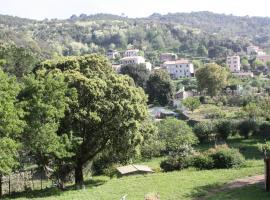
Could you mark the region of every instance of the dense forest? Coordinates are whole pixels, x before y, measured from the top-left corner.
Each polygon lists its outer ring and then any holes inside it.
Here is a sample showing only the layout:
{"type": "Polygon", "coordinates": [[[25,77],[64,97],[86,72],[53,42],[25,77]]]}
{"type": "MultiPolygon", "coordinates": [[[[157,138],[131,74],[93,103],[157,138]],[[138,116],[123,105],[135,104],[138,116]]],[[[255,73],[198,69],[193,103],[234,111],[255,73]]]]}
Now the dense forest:
{"type": "Polygon", "coordinates": [[[94,52],[105,53],[107,49],[112,49],[125,50],[129,45],[144,50],[146,58],[152,59],[158,55],[158,52],[167,51],[171,51],[184,56],[190,56],[218,58],[234,52],[244,51],[247,46],[252,43],[258,45],[266,50],[270,50],[270,18],[256,17],[240,17],[229,15],[216,14],[209,12],[193,12],[191,13],[180,13],[161,15],[156,13],[146,18],[129,18],[122,16],[103,14],[90,15],[82,14],[79,16],[74,15],[65,20],[52,19],[39,21],[8,16],[4,15],[0,15],[0,31],[1,53],[12,45],[25,48],[42,59],[49,58],[61,55],[81,55],[94,52]]]}

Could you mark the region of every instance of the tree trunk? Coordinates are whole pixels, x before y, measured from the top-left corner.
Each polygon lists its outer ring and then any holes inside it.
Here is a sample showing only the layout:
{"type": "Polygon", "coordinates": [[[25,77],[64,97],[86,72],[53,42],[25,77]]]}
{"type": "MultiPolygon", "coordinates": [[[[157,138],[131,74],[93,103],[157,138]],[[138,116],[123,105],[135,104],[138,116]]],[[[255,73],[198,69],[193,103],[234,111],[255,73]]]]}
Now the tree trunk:
{"type": "Polygon", "coordinates": [[[81,162],[77,162],[75,169],[75,182],[77,189],[81,189],[83,186],[84,181],[83,174],[83,166],[81,162]]]}

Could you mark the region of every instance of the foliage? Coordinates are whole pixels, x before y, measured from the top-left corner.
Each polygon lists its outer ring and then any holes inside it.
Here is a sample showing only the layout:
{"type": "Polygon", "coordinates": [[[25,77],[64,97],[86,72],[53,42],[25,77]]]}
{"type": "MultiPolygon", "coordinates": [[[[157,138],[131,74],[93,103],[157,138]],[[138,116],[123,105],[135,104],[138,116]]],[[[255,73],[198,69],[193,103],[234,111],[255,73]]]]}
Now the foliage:
{"type": "MultiPolygon", "coordinates": [[[[19,145],[16,141],[10,138],[6,137],[2,137],[0,141],[0,176],[10,174],[15,167],[19,165],[18,155],[19,145]]],[[[0,184],[2,184],[1,182],[0,184]]]]}
{"type": "Polygon", "coordinates": [[[151,159],[151,158],[160,156],[163,151],[164,151],[165,147],[164,141],[160,140],[158,130],[155,124],[149,120],[146,120],[142,126],[142,130],[141,130],[143,138],[143,140],[140,146],[141,150],[141,154],[142,158],[144,158],[151,159]]]}
{"type": "Polygon", "coordinates": [[[210,141],[214,140],[216,136],[215,133],[215,128],[214,123],[205,121],[206,122],[200,122],[195,125],[193,130],[196,135],[201,143],[210,141]]]}
{"type": "Polygon", "coordinates": [[[270,141],[266,141],[263,143],[258,144],[258,148],[263,154],[265,158],[269,158],[270,154],[270,141]]]}
{"type": "Polygon", "coordinates": [[[259,127],[259,126],[257,122],[258,121],[251,120],[247,119],[249,120],[244,120],[240,121],[237,127],[238,131],[240,135],[247,139],[248,138],[253,134],[257,132],[259,127]]]}
{"type": "Polygon", "coordinates": [[[146,68],[145,64],[138,64],[136,65],[130,65],[122,66],[121,69],[121,73],[124,74],[129,75],[134,81],[136,86],[137,86],[141,87],[145,89],[146,88],[146,84],[148,80],[150,75],[150,71],[146,68]]]}
{"type": "Polygon", "coordinates": [[[184,106],[188,108],[189,110],[193,112],[193,111],[199,107],[200,105],[201,104],[199,99],[195,97],[187,97],[187,98],[182,101],[184,102],[182,102],[184,106]]]}
{"type": "Polygon", "coordinates": [[[212,63],[211,64],[207,64],[203,67],[199,68],[196,73],[196,76],[198,83],[199,88],[198,88],[200,91],[207,90],[207,93],[212,97],[216,95],[226,86],[227,82],[227,77],[228,75],[226,69],[216,64],[212,63]]]}
{"type": "Polygon", "coordinates": [[[157,70],[152,74],[151,74],[148,81],[147,82],[146,92],[149,96],[149,103],[153,103],[157,102],[162,106],[169,104],[173,97],[174,91],[174,87],[172,82],[168,74],[163,70],[157,70]]]}
{"type": "Polygon", "coordinates": [[[164,141],[165,145],[165,151],[171,155],[177,155],[186,156],[190,155],[193,150],[192,146],[197,143],[197,139],[192,130],[187,124],[186,122],[173,118],[166,118],[158,123],[159,136],[161,141],[164,141]]]}
{"type": "Polygon", "coordinates": [[[10,77],[1,70],[0,71],[0,114],[1,112],[0,119],[0,158],[1,156],[0,163],[0,176],[10,173],[18,163],[18,151],[19,143],[23,129],[24,129],[25,123],[22,118],[23,118],[24,113],[20,105],[17,100],[17,96],[20,91],[20,87],[15,78],[14,77],[10,77]]]}
{"type": "Polygon", "coordinates": [[[222,168],[228,168],[239,167],[243,165],[245,161],[245,159],[241,153],[236,149],[221,146],[214,149],[209,150],[209,156],[213,159],[214,163],[214,167],[219,169],[222,168]]]}
{"type": "Polygon", "coordinates": [[[235,133],[237,132],[236,125],[232,120],[228,120],[224,119],[226,120],[219,120],[215,122],[215,127],[216,127],[215,129],[218,135],[218,137],[224,140],[226,140],[230,135],[235,133]]]}
{"type": "Polygon", "coordinates": [[[19,78],[22,78],[24,74],[25,75],[29,74],[33,69],[36,63],[38,62],[39,58],[29,49],[24,48],[22,47],[18,47],[14,45],[5,45],[0,43],[0,61],[1,59],[5,60],[4,64],[2,66],[4,71],[10,74],[14,75],[19,78]]]}
{"type": "Polygon", "coordinates": [[[177,156],[173,157],[169,156],[166,160],[163,160],[160,164],[161,169],[162,169],[166,172],[178,170],[181,170],[185,168],[189,167],[190,163],[190,161],[188,157],[177,156]]]}
{"type": "Polygon", "coordinates": [[[58,132],[60,136],[67,134],[72,135],[82,141],[77,148],[72,149],[73,156],[65,162],[62,168],[66,170],[69,165],[74,166],[75,170],[75,176],[76,184],[81,185],[83,182],[83,174],[82,169],[84,164],[92,160],[97,154],[105,151],[120,152],[128,156],[130,151],[134,151],[134,149],[141,140],[140,126],[147,116],[146,97],[142,89],[136,88],[130,78],[126,76],[115,74],[105,58],[104,57],[94,54],[86,56],[61,58],[57,60],[47,61],[42,64],[39,69],[44,70],[48,73],[58,68],[65,78],[65,81],[68,85],[69,90],[74,91],[76,98],[72,101],[68,103],[68,107],[62,120],[58,132]]]}
{"type": "Polygon", "coordinates": [[[62,74],[59,71],[55,70],[45,74],[45,71],[38,71],[36,75],[30,75],[23,78],[23,88],[19,96],[23,108],[26,113],[25,120],[27,123],[24,133],[23,141],[27,151],[31,151],[31,156],[33,156],[38,164],[43,167],[47,166],[55,159],[61,159],[73,155],[70,151],[77,143],[71,135],[61,134],[63,135],[58,135],[58,131],[60,126],[60,120],[64,118],[66,110],[68,109],[68,102],[72,100],[72,90],[68,91],[67,85],[62,74]]]}
{"type": "Polygon", "coordinates": [[[192,157],[192,166],[198,169],[203,170],[209,170],[214,168],[214,161],[212,157],[211,157],[207,154],[202,153],[197,155],[196,155],[192,157]]]}

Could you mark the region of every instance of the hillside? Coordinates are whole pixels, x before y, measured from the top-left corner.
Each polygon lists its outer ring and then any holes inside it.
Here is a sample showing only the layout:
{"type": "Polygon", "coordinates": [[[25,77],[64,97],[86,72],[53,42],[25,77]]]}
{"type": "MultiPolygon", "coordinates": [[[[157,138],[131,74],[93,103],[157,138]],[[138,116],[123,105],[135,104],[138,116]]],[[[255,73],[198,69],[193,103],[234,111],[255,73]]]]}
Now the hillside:
{"type": "MultiPolygon", "coordinates": [[[[79,16],[72,15],[69,19],[63,20],[56,20],[58,19],[40,21],[8,16],[4,15],[0,15],[0,43],[13,43],[21,47],[26,47],[45,58],[51,57],[57,55],[76,55],[95,52],[103,53],[110,48],[115,48],[121,50],[126,49],[127,45],[130,44],[147,52],[160,51],[171,51],[185,55],[198,56],[207,56],[207,52],[210,58],[216,57],[220,57],[233,52],[244,51],[247,45],[254,43],[268,50],[270,49],[270,18],[254,17],[239,17],[230,15],[216,14],[209,12],[194,12],[190,13],[177,13],[164,15],[154,14],[146,18],[130,18],[107,14],[86,15],[82,14],[79,16]]],[[[148,58],[152,56],[146,55],[148,58]]]]}

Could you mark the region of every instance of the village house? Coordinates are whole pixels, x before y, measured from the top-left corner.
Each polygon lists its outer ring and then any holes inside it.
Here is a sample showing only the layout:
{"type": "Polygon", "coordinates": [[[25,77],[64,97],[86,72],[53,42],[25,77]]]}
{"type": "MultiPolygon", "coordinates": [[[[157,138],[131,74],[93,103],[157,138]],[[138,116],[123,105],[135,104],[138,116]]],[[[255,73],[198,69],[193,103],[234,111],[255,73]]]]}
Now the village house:
{"type": "Polygon", "coordinates": [[[130,50],[126,50],[124,53],[124,57],[132,57],[139,56],[139,50],[137,49],[134,49],[130,50]]]}
{"type": "Polygon", "coordinates": [[[240,72],[241,68],[240,70],[241,66],[240,57],[236,55],[234,56],[228,56],[226,60],[226,64],[227,64],[231,72],[240,72]]]}
{"type": "Polygon", "coordinates": [[[115,58],[120,57],[120,55],[118,51],[114,50],[108,50],[106,54],[109,59],[117,59],[115,58]]]}
{"type": "Polygon", "coordinates": [[[160,60],[162,63],[168,61],[174,61],[178,59],[176,58],[178,58],[176,54],[172,53],[162,53],[160,56],[160,60]]]}
{"type": "Polygon", "coordinates": [[[257,46],[251,45],[252,46],[248,46],[247,49],[247,54],[250,55],[255,55],[253,54],[258,55],[265,55],[265,52],[257,46]]]}
{"type": "Polygon", "coordinates": [[[152,66],[150,62],[146,62],[144,58],[141,56],[131,56],[133,57],[129,56],[131,57],[125,57],[121,59],[120,58],[121,65],[130,65],[141,64],[145,64],[146,67],[150,72],[152,68],[152,66]]]}
{"type": "Polygon", "coordinates": [[[164,66],[170,76],[174,79],[186,77],[193,77],[194,75],[194,67],[192,63],[188,60],[184,59],[179,59],[181,60],[172,61],[168,61],[164,62],[163,66],[164,66]]]}

